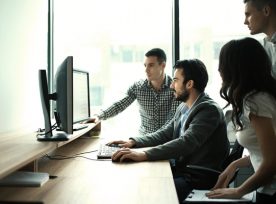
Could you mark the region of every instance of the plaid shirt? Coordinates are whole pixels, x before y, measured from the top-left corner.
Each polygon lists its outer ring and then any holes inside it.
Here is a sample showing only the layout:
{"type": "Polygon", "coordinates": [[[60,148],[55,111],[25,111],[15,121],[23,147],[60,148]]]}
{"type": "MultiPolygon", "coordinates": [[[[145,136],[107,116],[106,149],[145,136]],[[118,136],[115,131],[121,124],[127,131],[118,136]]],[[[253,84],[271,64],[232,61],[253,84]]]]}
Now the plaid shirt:
{"type": "Polygon", "coordinates": [[[166,75],[161,90],[157,91],[153,88],[147,79],[136,82],[128,89],[126,96],[122,99],[116,102],[105,110],[103,110],[99,116],[99,118],[104,120],[114,116],[118,114],[124,110],[129,106],[136,100],[137,100],[139,106],[139,110],[141,118],[141,125],[139,131],[142,135],[154,132],[167,124],[174,116],[176,109],[181,102],[175,100],[174,93],[172,89],[170,89],[170,85],[172,81],[171,77],[166,75]]]}

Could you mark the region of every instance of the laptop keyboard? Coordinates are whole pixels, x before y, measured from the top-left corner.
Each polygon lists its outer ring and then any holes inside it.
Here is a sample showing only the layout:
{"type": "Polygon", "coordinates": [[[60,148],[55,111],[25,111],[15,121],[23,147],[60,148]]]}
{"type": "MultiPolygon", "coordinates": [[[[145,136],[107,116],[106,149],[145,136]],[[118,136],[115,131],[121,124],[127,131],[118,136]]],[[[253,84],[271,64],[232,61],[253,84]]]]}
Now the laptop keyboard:
{"type": "Polygon", "coordinates": [[[117,146],[109,146],[102,144],[99,146],[97,158],[100,159],[111,159],[113,153],[114,153],[121,148],[116,145],[117,146]]]}

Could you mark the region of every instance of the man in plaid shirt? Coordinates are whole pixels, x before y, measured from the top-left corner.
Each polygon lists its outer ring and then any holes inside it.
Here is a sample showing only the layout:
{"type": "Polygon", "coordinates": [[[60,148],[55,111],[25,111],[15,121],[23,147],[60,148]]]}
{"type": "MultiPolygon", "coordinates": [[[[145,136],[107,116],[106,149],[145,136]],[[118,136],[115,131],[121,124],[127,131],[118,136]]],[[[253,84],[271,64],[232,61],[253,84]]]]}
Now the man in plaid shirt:
{"type": "Polygon", "coordinates": [[[91,120],[105,120],[114,116],[115,116],[126,109],[129,106],[136,100],[137,100],[139,106],[139,110],[141,119],[141,125],[139,131],[141,135],[143,135],[154,132],[167,124],[172,119],[177,108],[180,102],[175,100],[174,91],[170,87],[172,80],[171,76],[166,75],[164,70],[166,65],[166,54],[162,49],[158,48],[154,48],[145,53],[145,60],[144,65],[147,78],[133,83],[129,88],[126,93],[125,97],[115,103],[105,110],[102,110],[96,118],[92,118],[91,120]]]}

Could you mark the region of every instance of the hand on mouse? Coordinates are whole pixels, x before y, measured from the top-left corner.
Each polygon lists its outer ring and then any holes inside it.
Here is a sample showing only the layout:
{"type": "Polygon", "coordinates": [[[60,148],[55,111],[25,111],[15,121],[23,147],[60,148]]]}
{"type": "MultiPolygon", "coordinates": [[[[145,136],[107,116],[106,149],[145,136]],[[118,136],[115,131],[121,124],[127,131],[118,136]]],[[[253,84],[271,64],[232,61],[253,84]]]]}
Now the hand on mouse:
{"type": "Polygon", "coordinates": [[[120,147],[130,148],[134,146],[135,146],[135,141],[130,139],[130,140],[127,141],[119,140],[109,142],[105,145],[111,146],[112,145],[118,145],[120,147]]]}
{"type": "Polygon", "coordinates": [[[112,161],[122,162],[127,161],[143,161],[147,160],[147,156],[145,152],[140,152],[134,151],[128,148],[122,148],[116,152],[112,155],[112,161]]]}

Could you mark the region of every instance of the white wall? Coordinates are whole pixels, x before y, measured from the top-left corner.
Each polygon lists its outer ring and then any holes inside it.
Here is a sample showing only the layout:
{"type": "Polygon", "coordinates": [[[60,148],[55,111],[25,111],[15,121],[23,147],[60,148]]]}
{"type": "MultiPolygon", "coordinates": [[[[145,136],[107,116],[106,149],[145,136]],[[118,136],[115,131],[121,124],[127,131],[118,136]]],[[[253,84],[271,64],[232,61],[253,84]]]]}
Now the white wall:
{"type": "Polygon", "coordinates": [[[27,127],[35,130],[39,127],[44,126],[38,86],[38,69],[47,69],[47,0],[0,0],[0,133],[21,129],[27,127]]]}

